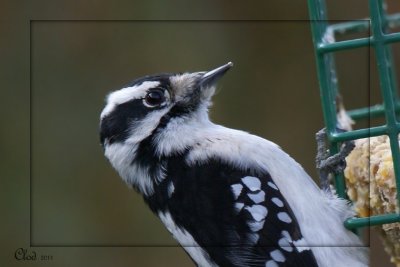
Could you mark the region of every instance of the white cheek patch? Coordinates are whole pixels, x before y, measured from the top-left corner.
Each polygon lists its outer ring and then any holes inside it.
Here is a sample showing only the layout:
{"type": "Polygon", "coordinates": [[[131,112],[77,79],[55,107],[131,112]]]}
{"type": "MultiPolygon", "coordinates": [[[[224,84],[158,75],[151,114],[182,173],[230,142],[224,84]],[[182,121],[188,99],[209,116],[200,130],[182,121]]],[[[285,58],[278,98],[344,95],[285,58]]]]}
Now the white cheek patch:
{"type": "Polygon", "coordinates": [[[176,117],[171,119],[168,123],[166,127],[155,137],[155,144],[157,144],[156,151],[158,155],[169,155],[172,153],[178,153],[183,152],[186,148],[194,146],[192,145],[198,143],[200,144],[203,143],[206,137],[202,134],[202,130],[208,127],[211,123],[208,119],[207,111],[201,109],[201,108],[205,109],[205,107],[199,107],[199,110],[196,112],[191,114],[191,116],[176,117]]]}
{"type": "Polygon", "coordinates": [[[142,84],[124,88],[116,91],[109,94],[107,98],[107,104],[105,108],[103,110],[101,114],[101,118],[103,118],[108,115],[114,110],[116,106],[124,103],[129,101],[133,99],[137,99],[142,98],[145,96],[148,89],[153,88],[159,86],[160,82],[156,81],[146,81],[142,83],[142,84]]]}
{"type": "Polygon", "coordinates": [[[169,108],[164,109],[150,112],[143,120],[137,121],[132,122],[132,124],[130,128],[130,136],[125,142],[133,144],[136,144],[140,142],[145,138],[149,136],[152,132],[158,125],[161,119],[165,114],[169,112],[170,108],[169,108]]]}

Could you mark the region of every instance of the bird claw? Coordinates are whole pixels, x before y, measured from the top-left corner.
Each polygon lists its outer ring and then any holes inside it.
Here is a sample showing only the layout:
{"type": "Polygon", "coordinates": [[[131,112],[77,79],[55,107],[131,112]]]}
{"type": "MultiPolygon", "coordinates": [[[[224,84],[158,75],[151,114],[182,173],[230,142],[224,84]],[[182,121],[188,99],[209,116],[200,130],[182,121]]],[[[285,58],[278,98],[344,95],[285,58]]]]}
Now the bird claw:
{"type": "MultiPolygon", "coordinates": [[[[343,172],[346,167],[346,163],[345,159],[355,147],[354,141],[345,141],[341,147],[339,152],[331,156],[327,148],[326,141],[326,132],[325,127],[316,133],[317,148],[316,165],[318,170],[321,182],[321,187],[325,190],[330,191],[330,176],[334,174],[338,174],[343,172]]],[[[344,130],[337,128],[337,132],[344,132],[344,130]]]]}

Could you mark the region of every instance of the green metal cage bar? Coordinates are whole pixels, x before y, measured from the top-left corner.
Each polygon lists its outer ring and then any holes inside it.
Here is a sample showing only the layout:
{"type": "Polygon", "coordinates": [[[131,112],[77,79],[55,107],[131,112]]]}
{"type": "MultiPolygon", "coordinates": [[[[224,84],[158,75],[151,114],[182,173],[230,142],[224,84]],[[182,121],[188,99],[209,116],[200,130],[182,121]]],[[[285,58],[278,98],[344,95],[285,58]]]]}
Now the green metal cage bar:
{"type": "MultiPolygon", "coordinates": [[[[384,0],[369,0],[370,18],[361,20],[329,24],[325,0],[308,0],[313,40],[315,51],[323,115],[326,127],[327,136],[330,143],[330,153],[334,154],[338,152],[340,144],[344,141],[383,135],[389,135],[393,161],[394,171],[396,178],[396,188],[400,189],[400,161],[399,140],[400,124],[397,118],[397,113],[400,109],[400,105],[390,43],[400,42],[400,33],[387,33],[387,29],[400,26],[400,13],[387,15],[384,8],[384,0]],[[361,47],[371,47],[375,52],[380,83],[380,89],[383,99],[383,104],[348,111],[349,115],[355,120],[366,119],[384,116],[385,120],[384,125],[340,133],[336,129],[337,122],[336,111],[336,97],[338,93],[338,85],[334,57],[334,53],[338,51],[360,48],[361,47]],[[354,32],[369,32],[369,37],[336,42],[334,36],[340,34],[344,34],[354,32]]],[[[391,213],[362,218],[351,218],[344,222],[345,226],[350,229],[361,227],[400,222],[400,213],[391,213]]],[[[347,199],[344,176],[340,174],[335,176],[335,184],[338,195],[347,199]]],[[[400,194],[396,195],[400,208],[400,194]]]]}

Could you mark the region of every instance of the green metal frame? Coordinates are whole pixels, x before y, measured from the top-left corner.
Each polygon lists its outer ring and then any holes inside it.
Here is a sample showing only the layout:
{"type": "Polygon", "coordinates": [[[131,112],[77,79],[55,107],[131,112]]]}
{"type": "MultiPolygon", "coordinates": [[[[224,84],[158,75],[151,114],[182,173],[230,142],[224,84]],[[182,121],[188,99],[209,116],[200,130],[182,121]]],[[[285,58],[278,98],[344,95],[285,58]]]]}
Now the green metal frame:
{"type": "MultiPolygon", "coordinates": [[[[330,151],[332,155],[338,152],[340,144],[344,141],[383,135],[389,135],[396,181],[396,187],[400,189],[400,162],[399,139],[400,125],[395,112],[400,110],[399,98],[390,45],[395,42],[400,42],[400,33],[387,33],[387,29],[400,25],[400,14],[386,15],[384,7],[384,0],[369,0],[370,18],[362,20],[329,24],[325,0],[308,0],[309,9],[313,39],[315,50],[323,114],[326,127],[327,137],[330,143],[330,151]],[[336,99],[338,88],[334,58],[334,53],[338,51],[360,48],[361,47],[370,47],[374,49],[377,61],[380,83],[380,90],[383,97],[383,104],[349,111],[349,115],[355,120],[384,116],[386,121],[384,125],[340,133],[336,129],[337,122],[336,111],[336,99]],[[332,35],[363,31],[369,33],[369,37],[335,42],[332,35]]],[[[344,222],[345,226],[350,229],[396,222],[400,222],[400,213],[391,213],[362,218],[350,218],[344,222]]],[[[338,195],[343,198],[347,198],[344,178],[342,174],[335,176],[335,184],[338,195]]],[[[400,208],[400,194],[396,195],[400,208]]]]}

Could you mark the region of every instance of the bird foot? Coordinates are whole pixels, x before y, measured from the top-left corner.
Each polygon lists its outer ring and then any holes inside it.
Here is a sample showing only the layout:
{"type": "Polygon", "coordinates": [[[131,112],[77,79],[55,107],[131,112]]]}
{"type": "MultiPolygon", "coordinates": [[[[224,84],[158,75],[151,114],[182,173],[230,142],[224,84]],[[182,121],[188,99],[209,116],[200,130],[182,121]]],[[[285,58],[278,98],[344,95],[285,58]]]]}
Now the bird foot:
{"type": "MultiPolygon", "coordinates": [[[[316,163],[316,167],[319,173],[321,183],[321,187],[325,190],[330,191],[330,177],[334,174],[338,174],[343,172],[346,167],[346,163],[345,159],[355,147],[354,141],[345,141],[341,147],[339,152],[331,156],[327,147],[327,143],[326,132],[325,127],[316,133],[317,149],[316,163]]],[[[344,132],[344,130],[337,128],[338,132],[344,132]]]]}

